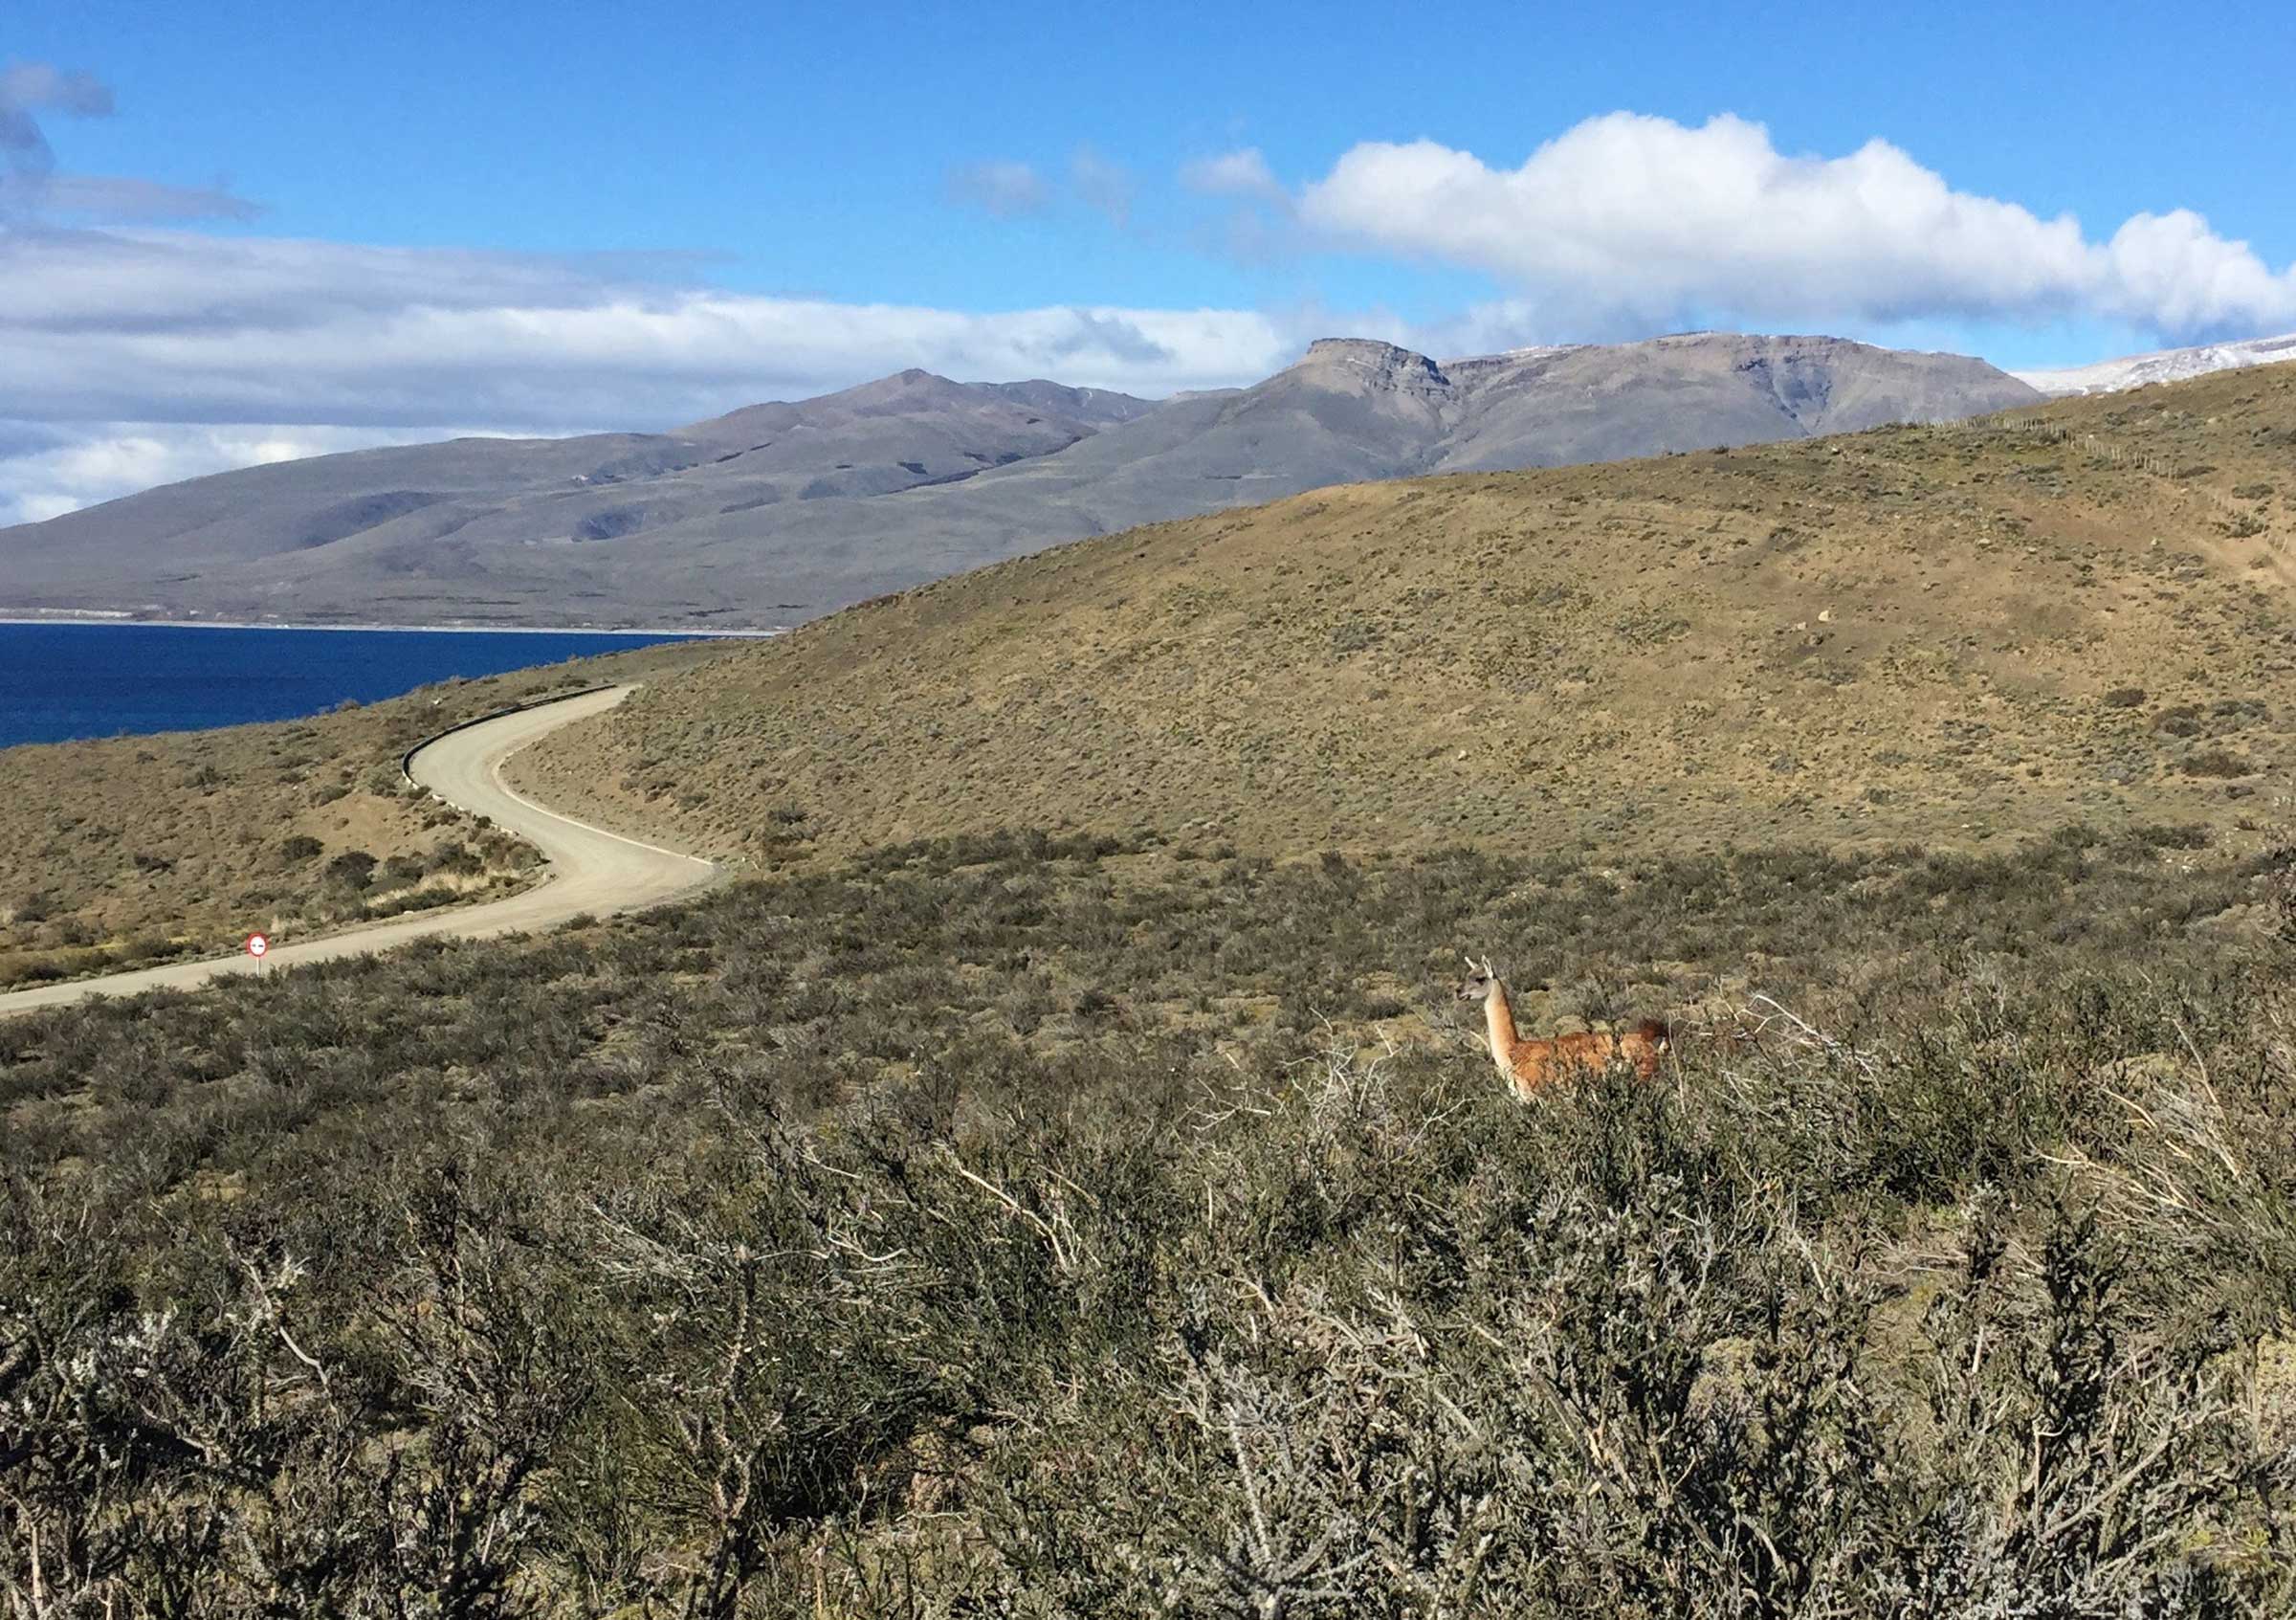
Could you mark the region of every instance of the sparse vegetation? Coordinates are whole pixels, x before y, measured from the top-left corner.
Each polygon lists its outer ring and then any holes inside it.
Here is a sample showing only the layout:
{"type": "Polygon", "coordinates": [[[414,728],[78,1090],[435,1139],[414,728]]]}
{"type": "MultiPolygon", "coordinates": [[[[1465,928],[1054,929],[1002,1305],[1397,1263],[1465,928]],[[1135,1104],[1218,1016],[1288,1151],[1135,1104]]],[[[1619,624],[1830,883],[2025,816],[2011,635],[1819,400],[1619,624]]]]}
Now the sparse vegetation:
{"type": "Polygon", "coordinates": [[[2255,774],[2257,768],[2254,763],[2227,750],[2212,748],[2198,750],[2182,761],[2180,768],[2188,775],[2198,777],[2234,778],[2255,774]]]}
{"type": "Polygon", "coordinates": [[[2278,1614],[2289,1604],[2296,1416],[2296,1177],[2285,1129],[2296,1091],[2282,947],[2243,922],[2287,864],[2077,827],[2011,855],[1776,850],[1623,866],[1467,852],[1277,863],[1185,842],[1004,837],[922,844],[510,949],[433,945],[217,989],[1,1022],[0,1586],[100,1612],[389,1611],[444,1601],[462,1613],[1825,1613],[2278,1614]],[[1670,1008],[1689,1031],[1678,1075],[1592,1077],[1527,1109],[1502,1099],[1447,994],[1464,942],[1494,950],[1545,1018],[1670,1008]]]}

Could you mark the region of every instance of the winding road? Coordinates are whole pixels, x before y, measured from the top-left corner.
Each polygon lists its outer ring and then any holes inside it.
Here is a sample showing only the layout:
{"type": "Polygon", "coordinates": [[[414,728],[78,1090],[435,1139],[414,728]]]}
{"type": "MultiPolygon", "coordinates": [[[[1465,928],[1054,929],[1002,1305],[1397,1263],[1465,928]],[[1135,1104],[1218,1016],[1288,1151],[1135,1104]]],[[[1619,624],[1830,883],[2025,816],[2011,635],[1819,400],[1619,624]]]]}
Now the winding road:
{"type": "Polygon", "coordinates": [[[121,995],[161,988],[195,988],[219,976],[250,973],[384,950],[423,938],[476,939],[550,927],[585,913],[600,916],[653,905],[712,881],[718,874],[711,863],[625,837],[558,814],[512,791],[499,773],[506,758],[559,727],[602,712],[621,701],[632,688],[617,687],[558,700],[479,721],[424,743],[407,761],[413,780],[458,809],[481,815],[542,851],[549,874],[540,885],[485,904],[360,926],[301,943],[277,944],[260,964],[245,955],[173,964],[0,994],[0,1015],[62,1005],[97,995],[121,995]]]}

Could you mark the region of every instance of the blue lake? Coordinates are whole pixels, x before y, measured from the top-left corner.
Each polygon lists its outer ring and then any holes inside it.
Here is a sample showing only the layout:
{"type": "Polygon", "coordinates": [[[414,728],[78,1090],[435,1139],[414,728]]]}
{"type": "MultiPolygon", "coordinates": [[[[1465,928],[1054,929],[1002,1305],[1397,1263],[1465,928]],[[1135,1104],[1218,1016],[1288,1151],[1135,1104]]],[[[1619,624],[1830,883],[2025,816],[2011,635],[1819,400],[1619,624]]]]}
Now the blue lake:
{"type": "Polygon", "coordinates": [[[120,624],[0,624],[0,745],[180,730],[298,718],[325,711],[342,700],[374,701],[444,678],[479,677],[581,656],[695,637],[564,632],[535,632],[241,629],[120,624]]]}

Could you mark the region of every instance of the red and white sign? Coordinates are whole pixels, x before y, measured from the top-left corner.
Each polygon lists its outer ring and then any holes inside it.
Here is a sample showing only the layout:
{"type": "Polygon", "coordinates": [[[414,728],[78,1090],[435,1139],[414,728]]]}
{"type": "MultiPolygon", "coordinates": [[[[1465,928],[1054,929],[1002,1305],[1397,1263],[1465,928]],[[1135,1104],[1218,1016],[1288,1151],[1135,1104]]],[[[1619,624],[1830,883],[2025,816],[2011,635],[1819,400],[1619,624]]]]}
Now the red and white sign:
{"type": "Polygon", "coordinates": [[[270,943],[263,933],[253,933],[246,939],[245,947],[248,956],[260,959],[268,952],[270,943]]]}

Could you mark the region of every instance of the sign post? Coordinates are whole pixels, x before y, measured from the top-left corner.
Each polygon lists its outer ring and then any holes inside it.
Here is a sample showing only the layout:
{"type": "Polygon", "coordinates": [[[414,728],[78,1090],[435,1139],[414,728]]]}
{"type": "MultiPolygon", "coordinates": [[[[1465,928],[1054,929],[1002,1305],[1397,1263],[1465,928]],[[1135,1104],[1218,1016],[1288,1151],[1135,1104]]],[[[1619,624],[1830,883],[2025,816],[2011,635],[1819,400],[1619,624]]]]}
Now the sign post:
{"type": "Polygon", "coordinates": [[[248,936],[245,943],[246,954],[260,966],[270,948],[270,943],[266,935],[260,932],[254,932],[248,936]]]}

